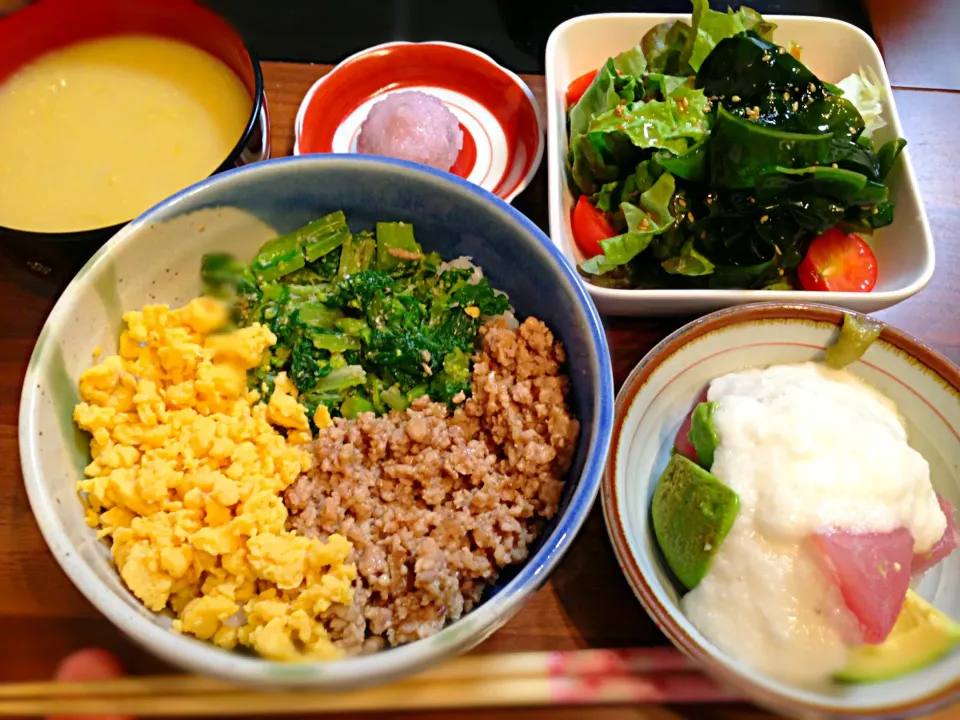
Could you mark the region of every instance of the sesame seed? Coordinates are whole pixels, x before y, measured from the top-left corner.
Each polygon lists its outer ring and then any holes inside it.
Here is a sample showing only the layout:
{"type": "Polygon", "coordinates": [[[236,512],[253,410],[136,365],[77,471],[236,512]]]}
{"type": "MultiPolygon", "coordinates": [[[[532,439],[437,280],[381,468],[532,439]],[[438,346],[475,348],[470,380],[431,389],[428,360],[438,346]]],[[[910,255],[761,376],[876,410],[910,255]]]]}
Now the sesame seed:
{"type": "Polygon", "coordinates": [[[769,62],[771,58],[769,54],[770,53],[765,53],[762,58],[762,61],[767,62],[769,62]]]}
{"type": "Polygon", "coordinates": [[[782,255],[782,251],[780,249],[778,245],[774,245],[775,253],[778,255],[782,255]]]}
{"type": "Polygon", "coordinates": [[[784,92],[783,94],[783,98],[785,101],[789,101],[790,99],[790,93],[788,92],[784,92]]]}
{"type": "Polygon", "coordinates": [[[783,268],[778,268],[778,273],[781,277],[785,275],[783,268]]]}
{"type": "Polygon", "coordinates": [[[738,95],[733,95],[731,99],[733,103],[739,103],[741,99],[738,95]]]}
{"type": "Polygon", "coordinates": [[[682,207],[686,207],[686,205],[687,205],[685,201],[682,197],[678,197],[677,201],[679,206],[682,207]]]}
{"type": "Polygon", "coordinates": [[[872,214],[877,215],[879,211],[878,208],[874,207],[872,211],[872,214]]]}
{"type": "Polygon", "coordinates": [[[816,91],[816,86],[811,82],[808,86],[808,90],[812,93],[816,91]]]}
{"type": "Polygon", "coordinates": [[[692,222],[694,222],[694,216],[692,212],[689,212],[687,216],[689,221],[692,222]]]}
{"type": "Polygon", "coordinates": [[[795,113],[797,111],[799,107],[799,103],[796,101],[794,101],[792,105],[792,109],[795,113]]]}
{"type": "Polygon", "coordinates": [[[754,106],[753,108],[747,108],[745,112],[747,118],[753,120],[759,120],[760,111],[758,106],[754,106]]]}
{"type": "Polygon", "coordinates": [[[838,168],[838,164],[837,163],[833,163],[832,162],[831,167],[835,169],[838,168]]]}
{"type": "Polygon", "coordinates": [[[760,222],[763,223],[765,223],[769,221],[769,217],[768,215],[764,215],[760,218],[760,222]]]}
{"type": "Polygon", "coordinates": [[[778,53],[782,55],[786,53],[786,51],[783,47],[779,47],[778,49],[778,53]]]}
{"type": "Polygon", "coordinates": [[[751,204],[755,204],[756,202],[755,198],[753,197],[749,197],[749,203],[751,204]]]}

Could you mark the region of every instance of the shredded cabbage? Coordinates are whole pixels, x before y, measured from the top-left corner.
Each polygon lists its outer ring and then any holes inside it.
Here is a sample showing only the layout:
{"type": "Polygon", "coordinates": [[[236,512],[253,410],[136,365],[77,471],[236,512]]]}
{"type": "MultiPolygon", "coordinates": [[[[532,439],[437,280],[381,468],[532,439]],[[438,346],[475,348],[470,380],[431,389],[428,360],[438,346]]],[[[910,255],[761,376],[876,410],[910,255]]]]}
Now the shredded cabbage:
{"type": "Polygon", "coordinates": [[[865,123],[865,129],[863,135],[869,138],[878,130],[887,124],[882,115],[882,102],[884,94],[884,89],[882,83],[873,68],[867,67],[837,83],[842,92],[844,97],[852,102],[863,118],[865,123]]]}

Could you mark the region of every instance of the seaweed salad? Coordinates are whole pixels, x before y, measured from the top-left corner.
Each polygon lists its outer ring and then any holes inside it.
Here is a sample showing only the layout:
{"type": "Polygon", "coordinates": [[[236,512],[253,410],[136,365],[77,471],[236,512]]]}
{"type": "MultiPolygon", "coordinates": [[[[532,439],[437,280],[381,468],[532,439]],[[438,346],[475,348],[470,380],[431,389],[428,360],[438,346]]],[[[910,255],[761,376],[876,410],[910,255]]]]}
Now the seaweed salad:
{"type": "Polygon", "coordinates": [[[636,45],[574,81],[568,90],[568,178],[577,200],[572,217],[573,236],[582,254],[581,273],[590,283],[615,288],[748,288],[869,291],[876,282],[878,265],[866,237],[893,222],[894,210],[886,180],[906,142],[895,137],[878,147],[871,138],[885,123],[880,115],[881,83],[868,69],[834,85],[819,78],[800,61],[800,47],[785,48],[772,42],[776,26],[748,7],[723,13],[709,9],[707,0],[693,0],[692,22],[676,21],[656,25],[636,45]]]}

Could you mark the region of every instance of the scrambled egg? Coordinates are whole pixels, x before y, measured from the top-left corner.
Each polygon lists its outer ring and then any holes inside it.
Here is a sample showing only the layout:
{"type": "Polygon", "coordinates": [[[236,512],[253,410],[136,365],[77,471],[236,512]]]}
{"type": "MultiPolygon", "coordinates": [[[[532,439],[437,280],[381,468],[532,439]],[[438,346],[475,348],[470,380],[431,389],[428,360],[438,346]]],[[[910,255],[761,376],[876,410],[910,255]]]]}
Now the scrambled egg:
{"type": "MultiPolygon", "coordinates": [[[[287,512],[280,493],[310,466],[310,454],[299,444],[311,440],[309,423],[292,382],[282,374],[268,402],[247,389],[246,371],[257,366],[276,337],[259,324],[230,333],[212,334],[226,324],[226,308],[217,302],[203,297],[176,311],[158,304],[125,314],[118,355],[107,357],[83,373],[79,382],[81,403],[74,410],[75,424],[91,434],[91,461],[78,488],[87,505],[87,523],[110,541],[118,572],[129,589],[153,612],[169,607],[176,616],[173,628],[229,649],[242,644],[271,659],[331,659],[339,656],[320,618],[333,604],[350,604],[356,567],[346,562],[353,545],[336,533],[325,542],[285,531],[287,512]],[[287,429],[286,438],[274,426],[287,429]]],[[[318,425],[330,425],[329,414],[317,413],[318,425]]]]}

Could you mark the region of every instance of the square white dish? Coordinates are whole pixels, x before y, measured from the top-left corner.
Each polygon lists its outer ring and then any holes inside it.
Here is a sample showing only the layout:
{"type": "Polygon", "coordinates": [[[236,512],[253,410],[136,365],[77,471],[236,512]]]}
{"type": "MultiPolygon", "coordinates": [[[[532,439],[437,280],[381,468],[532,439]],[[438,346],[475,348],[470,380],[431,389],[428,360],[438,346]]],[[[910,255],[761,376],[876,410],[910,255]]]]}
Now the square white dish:
{"type": "MultiPolygon", "coordinates": [[[[878,145],[895,136],[907,137],[908,145],[887,181],[896,207],[894,224],[877,232],[869,241],[877,256],[879,275],[875,289],[868,293],[747,290],[659,289],[609,289],[586,283],[593,301],[603,314],[644,316],[705,313],[726,307],[754,302],[806,302],[830,304],[861,312],[874,312],[894,305],[916,294],[929,282],[934,270],[933,240],[910,158],[910,138],[903,133],[885,66],[876,43],[859,28],[841,21],[826,18],[780,15],[764,16],[778,25],[774,40],[784,46],[793,41],[802,47],[802,61],[820,78],[833,83],[868,66],[876,71],[884,87],[883,116],[888,124],[873,136],[878,145]]],[[[606,13],[576,17],[556,27],[548,40],[546,54],[547,151],[550,237],[571,264],[577,265],[585,259],[574,243],[569,219],[575,199],[568,184],[564,159],[567,152],[566,88],[572,80],[604,63],[607,59],[638,44],[645,33],[659,23],[690,18],[689,14],[606,13]]]]}

